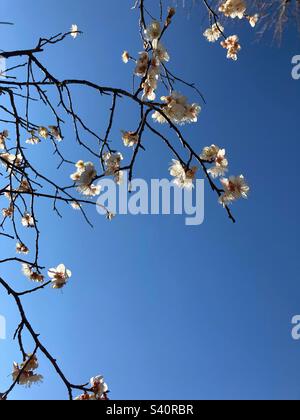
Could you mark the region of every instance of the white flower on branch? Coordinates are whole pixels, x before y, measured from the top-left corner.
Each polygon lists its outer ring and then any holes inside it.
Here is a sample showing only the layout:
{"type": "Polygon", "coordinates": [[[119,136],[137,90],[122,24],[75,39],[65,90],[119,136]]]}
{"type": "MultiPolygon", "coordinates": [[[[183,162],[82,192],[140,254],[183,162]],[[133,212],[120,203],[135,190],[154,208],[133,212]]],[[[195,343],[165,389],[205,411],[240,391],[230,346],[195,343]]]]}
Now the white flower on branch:
{"type": "Polygon", "coordinates": [[[22,271],[25,276],[30,280],[34,282],[41,283],[45,282],[44,281],[44,276],[38,272],[33,270],[33,268],[28,264],[24,263],[23,265],[22,263],[22,271]]]}
{"type": "Polygon", "coordinates": [[[139,60],[138,58],[137,64],[135,70],[135,75],[139,76],[140,77],[145,77],[148,69],[149,61],[149,56],[147,52],[141,52],[139,55],[139,60]]]}
{"type": "Polygon", "coordinates": [[[71,175],[71,179],[76,182],[78,192],[85,196],[94,197],[100,194],[101,187],[93,184],[94,179],[97,177],[97,172],[95,168],[93,163],[80,161],[76,165],[77,171],[71,175]]]}
{"type": "Polygon", "coordinates": [[[156,58],[161,62],[168,62],[170,61],[170,57],[168,52],[162,43],[159,42],[155,49],[154,50],[154,54],[155,58],[156,58]]]}
{"type": "Polygon", "coordinates": [[[234,35],[227,38],[227,39],[221,42],[221,46],[226,49],[227,49],[227,58],[236,61],[238,58],[237,53],[241,50],[241,46],[239,43],[239,39],[237,35],[234,35]]]}
{"type": "Polygon", "coordinates": [[[26,141],[27,144],[35,145],[40,143],[41,142],[40,138],[35,135],[35,131],[33,129],[30,133],[31,137],[29,137],[26,141]]]}
{"type": "Polygon", "coordinates": [[[70,204],[73,209],[77,211],[81,209],[81,205],[76,201],[72,201],[70,204]]]}
{"type": "Polygon", "coordinates": [[[59,141],[58,142],[62,141],[62,138],[61,133],[59,127],[51,125],[50,127],[49,125],[49,128],[51,136],[53,136],[55,140],[59,141]]]}
{"type": "Polygon", "coordinates": [[[2,209],[2,213],[3,217],[7,218],[11,218],[12,217],[14,213],[14,209],[13,205],[11,205],[7,208],[2,209]]]}
{"type": "Polygon", "coordinates": [[[91,390],[95,395],[97,399],[101,399],[103,396],[103,395],[107,393],[109,389],[107,384],[105,383],[104,378],[103,376],[98,376],[91,378],[90,382],[91,384],[91,390]]]}
{"type": "Polygon", "coordinates": [[[247,19],[248,19],[250,24],[252,28],[255,28],[259,20],[259,14],[256,14],[252,16],[248,16],[247,19]]]}
{"type": "Polygon", "coordinates": [[[38,132],[39,136],[43,138],[43,139],[47,139],[49,136],[49,132],[47,128],[42,126],[40,128],[39,126],[38,132]]]}
{"type": "Polygon", "coordinates": [[[160,38],[162,31],[161,27],[160,22],[156,21],[153,21],[146,29],[144,32],[145,36],[146,39],[151,42],[156,41],[160,38]]]}
{"type": "Polygon", "coordinates": [[[124,64],[128,64],[128,63],[130,59],[130,55],[128,51],[124,51],[122,55],[122,60],[124,64]]]}
{"type": "Polygon", "coordinates": [[[34,355],[28,355],[26,361],[20,365],[16,363],[13,364],[13,374],[12,372],[13,381],[18,381],[18,384],[23,386],[30,387],[34,384],[43,382],[43,377],[35,372],[39,365],[37,357],[34,355]]]}
{"type": "Polygon", "coordinates": [[[15,169],[12,167],[20,167],[23,161],[23,158],[21,154],[16,155],[8,153],[2,153],[0,156],[2,165],[6,167],[6,169],[10,172],[11,172],[15,169]]]}
{"type": "Polygon", "coordinates": [[[5,130],[0,133],[0,150],[5,150],[6,148],[6,141],[9,135],[8,131],[6,130],[5,130]]]}
{"type": "Polygon", "coordinates": [[[70,33],[74,40],[75,39],[76,39],[80,33],[78,26],[79,25],[73,24],[71,27],[70,33]]]}
{"type": "Polygon", "coordinates": [[[48,275],[50,278],[52,282],[52,287],[55,289],[61,289],[65,286],[72,275],[71,271],[66,268],[64,264],[60,264],[57,268],[53,268],[48,271],[48,275]]]}
{"type": "Polygon", "coordinates": [[[33,217],[30,213],[26,212],[22,218],[22,220],[21,221],[23,226],[27,228],[33,228],[35,226],[35,222],[33,217]]]}
{"type": "Polygon", "coordinates": [[[25,254],[25,255],[29,254],[29,250],[26,245],[25,245],[22,243],[18,242],[16,245],[16,252],[19,254],[25,254]]]}
{"type": "MultiPolygon", "coordinates": [[[[188,104],[186,97],[176,92],[172,92],[171,96],[163,97],[160,99],[167,105],[162,105],[162,111],[173,123],[181,125],[188,123],[194,123],[198,121],[198,117],[201,111],[201,107],[196,103],[192,104],[188,104]]],[[[167,122],[166,118],[159,112],[157,111],[151,116],[155,121],[162,124],[167,122]]]]}
{"type": "Polygon", "coordinates": [[[209,42],[213,43],[219,40],[222,35],[223,30],[224,32],[224,27],[220,24],[218,23],[217,25],[216,23],[214,24],[204,32],[204,36],[209,42]]]}
{"type": "Polygon", "coordinates": [[[215,159],[215,166],[212,168],[208,170],[208,173],[212,175],[213,178],[217,178],[221,176],[224,176],[228,170],[228,161],[226,157],[226,153],[225,149],[221,149],[223,150],[219,150],[215,159]]]}
{"type": "Polygon", "coordinates": [[[249,194],[250,188],[247,184],[243,175],[237,177],[233,176],[228,179],[222,179],[221,182],[223,186],[225,192],[219,199],[220,204],[227,205],[241,198],[247,199],[249,194]]]}
{"type": "Polygon", "coordinates": [[[25,179],[23,180],[22,180],[18,189],[19,192],[30,192],[32,191],[30,186],[27,180],[25,179]]]}
{"type": "Polygon", "coordinates": [[[220,149],[219,147],[213,144],[213,145],[204,148],[201,155],[200,156],[201,159],[207,161],[211,162],[215,160],[217,157],[218,153],[220,149]]]}
{"type": "Polygon", "coordinates": [[[173,160],[171,166],[169,170],[171,175],[175,178],[173,182],[174,182],[175,186],[176,184],[179,188],[191,190],[193,188],[193,184],[198,168],[194,167],[190,169],[185,169],[179,161],[175,160],[173,160]]]}
{"type": "Polygon", "coordinates": [[[223,13],[226,17],[229,17],[233,19],[237,17],[242,20],[244,16],[247,8],[246,4],[244,0],[226,0],[225,3],[221,4],[219,8],[219,11],[223,13]]]}
{"type": "Polygon", "coordinates": [[[114,176],[115,182],[119,185],[122,181],[123,177],[123,173],[120,169],[120,165],[123,159],[123,155],[120,153],[112,153],[108,152],[103,155],[103,157],[104,163],[106,167],[106,171],[105,174],[109,176],[114,176]]]}
{"type": "Polygon", "coordinates": [[[125,147],[132,147],[139,143],[139,134],[135,132],[129,131],[122,131],[122,139],[125,147]]]}

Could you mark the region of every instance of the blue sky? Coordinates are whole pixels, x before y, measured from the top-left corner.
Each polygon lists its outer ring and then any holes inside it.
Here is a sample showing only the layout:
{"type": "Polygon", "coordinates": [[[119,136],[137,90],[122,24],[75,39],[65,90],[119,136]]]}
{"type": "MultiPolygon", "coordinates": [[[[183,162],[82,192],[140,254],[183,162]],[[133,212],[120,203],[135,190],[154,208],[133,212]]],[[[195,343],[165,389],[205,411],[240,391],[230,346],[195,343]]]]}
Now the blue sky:
{"type": "MultiPolygon", "coordinates": [[[[186,227],[183,218],[178,216],[118,217],[110,224],[91,210],[94,229],[90,229],[78,214],[63,207],[63,221],[51,214],[51,204],[39,203],[39,220],[43,230],[42,243],[43,266],[51,267],[63,262],[73,270],[73,279],[62,293],[51,290],[23,299],[29,318],[72,382],[83,383],[96,374],[104,374],[115,399],[298,399],[300,395],[300,373],[297,369],[300,351],[300,343],[291,339],[291,318],[300,312],[300,297],[298,244],[299,230],[298,164],[299,144],[298,116],[300,83],[291,79],[291,58],[299,52],[299,40],[294,33],[287,34],[283,48],[272,45],[270,38],[258,43],[250,27],[238,25],[243,48],[238,63],[227,61],[221,47],[208,45],[202,37],[201,14],[197,8],[188,20],[186,11],[180,11],[164,41],[171,55],[171,68],[186,79],[197,83],[208,101],[197,124],[183,130],[197,151],[214,142],[228,150],[232,173],[245,175],[252,189],[248,202],[237,203],[233,209],[238,221],[235,226],[231,224],[207,186],[205,196],[205,223],[198,227],[186,227]]],[[[127,48],[134,56],[141,48],[137,27],[137,13],[130,10],[132,1],[115,0],[111,2],[54,0],[48,8],[43,2],[14,0],[2,5],[2,20],[14,21],[15,27],[0,27],[1,49],[32,48],[41,35],[50,35],[67,30],[75,21],[83,31],[84,36],[47,50],[40,58],[59,78],[86,78],[101,84],[130,89],[132,78],[131,67],[122,65],[120,54],[127,48]]],[[[147,132],[147,152],[137,162],[136,175],[145,178],[166,177],[171,155],[157,139],[147,132]]],[[[45,378],[44,384],[27,390],[18,387],[12,396],[17,399],[60,399],[66,397],[66,391],[47,362],[41,357],[41,372],[45,378]]],[[[109,101],[78,90],[78,105],[84,117],[101,132],[105,132],[109,101]]],[[[10,364],[20,358],[16,344],[9,339],[0,343],[0,389],[4,390],[9,384],[10,364]]],[[[57,173],[50,148],[43,146],[32,153],[38,166],[64,183],[70,172],[70,167],[57,173]]],[[[11,337],[19,320],[11,298],[0,294],[0,313],[7,318],[8,337],[11,337]]],[[[118,137],[121,129],[131,129],[133,109],[126,103],[118,109],[114,136],[118,137]]],[[[18,290],[27,289],[27,280],[12,266],[0,267],[0,272],[18,290]]],[[[71,129],[65,135],[64,152],[73,159],[85,158],[74,145],[74,135],[71,129]]],[[[47,120],[48,116],[44,109],[33,109],[34,119],[47,120]]],[[[14,246],[1,241],[2,255],[10,255],[14,246]]],[[[198,99],[191,91],[192,100],[198,99]]]]}

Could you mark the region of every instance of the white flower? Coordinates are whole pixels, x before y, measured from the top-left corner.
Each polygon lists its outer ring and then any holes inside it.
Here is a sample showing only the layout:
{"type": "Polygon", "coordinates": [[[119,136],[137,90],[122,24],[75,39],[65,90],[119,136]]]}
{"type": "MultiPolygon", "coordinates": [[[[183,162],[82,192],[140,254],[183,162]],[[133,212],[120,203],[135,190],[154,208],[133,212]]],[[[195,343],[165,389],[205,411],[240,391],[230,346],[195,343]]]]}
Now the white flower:
{"type": "Polygon", "coordinates": [[[62,289],[66,284],[71,277],[72,275],[71,271],[66,268],[65,265],[61,264],[56,268],[53,268],[48,271],[48,275],[52,280],[52,284],[54,289],[62,289]]]}
{"type": "Polygon", "coordinates": [[[13,205],[11,205],[7,208],[2,209],[2,213],[3,217],[7,218],[11,218],[12,217],[14,213],[14,209],[13,205]]]}
{"type": "Polygon", "coordinates": [[[165,61],[163,62],[168,62],[170,61],[170,57],[166,49],[163,45],[160,41],[154,50],[154,55],[160,62],[165,61]]]}
{"type": "Polygon", "coordinates": [[[21,221],[23,226],[27,228],[31,228],[35,226],[35,224],[33,216],[29,213],[26,212],[22,218],[22,220],[21,221]]]}
{"type": "Polygon", "coordinates": [[[38,132],[39,136],[45,139],[47,139],[49,135],[48,129],[45,127],[41,126],[40,128],[39,126],[38,132]]]}
{"type": "Polygon", "coordinates": [[[35,372],[39,365],[37,357],[34,355],[28,355],[26,361],[19,366],[18,362],[13,364],[13,371],[12,375],[13,381],[18,381],[18,384],[23,386],[30,387],[36,383],[40,383],[43,381],[43,377],[35,372]]]}
{"type": "Polygon", "coordinates": [[[49,126],[49,128],[51,136],[53,136],[58,142],[62,141],[62,137],[61,134],[59,127],[55,126],[49,126]]]}
{"type": "Polygon", "coordinates": [[[33,271],[33,268],[28,264],[24,263],[23,265],[22,263],[22,271],[25,276],[30,280],[34,282],[41,283],[45,282],[44,281],[44,276],[39,273],[35,271],[33,271]]]}
{"type": "Polygon", "coordinates": [[[216,23],[214,24],[204,32],[204,36],[208,41],[213,43],[219,40],[219,39],[222,35],[223,30],[224,32],[224,27],[220,24],[218,23],[217,25],[216,23]]]}
{"type": "Polygon", "coordinates": [[[84,163],[83,161],[79,161],[76,165],[77,171],[71,175],[71,179],[77,184],[77,189],[82,195],[90,197],[94,197],[100,194],[101,187],[93,184],[94,179],[97,177],[97,173],[93,163],[89,162],[84,163]]]}
{"type": "Polygon", "coordinates": [[[247,8],[246,4],[244,0],[227,0],[219,7],[219,11],[223,13],[226,17],[230,17],[233,19],[237,17],[242,20],[244,16],[247,8]]]}
{"type": "Polygon", "coordinates": [[[74,23],[71,27],[70,33],[74,40],[75,39],[76,39],[79,34],[80,33],[77,25],[75,24],[74,23]]]}
{"type": "Polygon", "coordinates": [[[180,188],[187,189],[189,190],[193,188],[193,182],[195,178],[196,173],[198,169],[197,167],[193,167],[192,169],[185,169],[179,161],[173,159],[171,167],[169,169],[171,175],[175,178],[173,182],[176,185],[180,188]]]}
{"type": "Polygon", "coordinates": [[[138,55],[140,56],[137,62],[137,64],[135,70],[135,75],[139,76],[140,77],[145,77],[146,74],[148,69],[149,61],[149,56],[147,52],[142,52],[138,55]]]}
{"type": "Polygon", "coordinates": [[[129,131],[130,132],[124,131],[122,131],[122,137],[124,144],[124,146],[128,147],[132,147],[138,144],[139,139],[139,135],[138,133],[129,131]]]}
{"type": "Polygon", "coordinates": [[[108,391],[108,385],[105,383],[104,378],[103,376],[97,376],[92,378],[91,378],[90,382],[92,391],[96,396],[97,397],[101,399],[103,396],[104,393],[105,395],[108,391]]]}
{"type": "Polygon", "coordinates": [[[41,142],[40,138],[35,135],[35,131],[33,129],[30,133],[31,137],[29,137],[26,141],[27,144],[35,145],[41,142]]]}
{"type": "Polygon", "coordinates": [[[224,176],[228,170],[228,161],[226,157],[226,153],[225,149],[221,149],[223,150],[219,150],[215,159],[215,166],[207,171],[211,174],[213,178],[216,178],[220,176],[224,176]]]}
{"type": "Polygon", "coordinates": [[[120,171],[120,166],[121,162],[123,159],[123,155],[120,153],[112,153],[108,152],[103,155],[103,160],[106,167],[106,171],[105,174],[109,176],[114,176],[115,182],[118,184],[122,183],[123,173],[124,172],[120,171]]]}
{"type": "Polygon", "coordinates": [[[19,254],[26,254],[26,256],[29,252],[29,248],[28,250],[27,246],[22,243],[18,242],[16,245],[16,252],[19,254]]]}
{"type": "Polygon", "coordinates": [[[227,39],[221,42],[221,46],[226,49],[227,49],[227,58],[236,61],[238,57],[237,55],[240,50],[241,50],[241,46],[239,43],[239,39],[237,35],[234,35],[227,38],[227,39]]]}
{"type": "Polygon", "coordinates": [[[241,176],[235,177],[233,176],[228,179],[222,179],[221,182],[225,191],[223,195],[220,197],[219,202],[224,205],[230,204],[232,202],[241,198],[247,199],[249,194],[250,189],[245,180],[244,175],[239,175],[241,176]]]}
{"type": "Polygon", "coordinates": [[[207,161],[214,161],[216,158],[220,149],[219,147],[213,144],[213,145],[204,148],[201,155],[200,156],[201,159],[207,161]]]}
{"type": "Polygon", "coordinates": [[[13,170],[13,167],[20,167],[23,161],[23,158],[21,154],[16,155],[8,153],[2,153],[0,156],[2,165],[10,172],[14,171],[13,170]]]}
{"type": "Polygon", "coordinates": [[[122,61],[126,64],[128,63],[130,59],[130,55],[128,51],[124,51],[122,55],[122,61]]]}
{"type": "Polygon", "coordinates": [[[7,130],[5,130],[0,133],[0,150],[5,150],[6,148],[6,139],[8,138],[9,134],[7,130]]]}
{"type": "Polygon", "coordinates": [[[153,21],[147,28],[144,33],[145,33],[145,38],[149,41],[154,41],[158,40],[162,32],[160,22],[156,21],[153,21]]]}
{"type": "Polygon", "coordinates": [[[76,201],[72,201],[70,204],[73,209],[75,210],[79,210],[81,209],[81,205],[77,202],[76,201]]]}
{"type": "MultiPolygon", "coordinates": [[[[201,108],[198,104],[188,104],[186,97],[176,92],[172,92],[170,96],[160,98],[166,104],[162,106],[162,111],[173,123],[182,125],[188,123],[193,123],[197,122],[198,118],[201,108]]],[[[155,121],[162,124],[167,122],[166,118],[159,112],[157,111],[151,116],[155,121]]]]}
{"type": "Polygon", "coordinates": [[[252,28],[256,28],[255,27],[259,20],[259,16],[260,15],[256,14],[252,16],[248,16],[247,19],[248,19],[250,24],[252,28]]]}

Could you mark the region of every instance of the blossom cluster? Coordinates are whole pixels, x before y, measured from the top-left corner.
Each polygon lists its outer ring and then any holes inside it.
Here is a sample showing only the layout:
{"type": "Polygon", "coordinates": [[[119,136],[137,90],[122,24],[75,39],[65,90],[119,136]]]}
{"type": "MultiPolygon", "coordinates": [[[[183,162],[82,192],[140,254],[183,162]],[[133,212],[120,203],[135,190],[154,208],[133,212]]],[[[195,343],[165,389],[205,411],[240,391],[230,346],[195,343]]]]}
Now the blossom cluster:
{"type": "MultiPolygon", "coordinates": [[[[203,35],[208,41],[212,43],[218,41],[222,36],[224,40],[220,42],[222,47],[227,50],[227,58],[231,59],[236,61],[238,57],[238,52],[242,49],[237,35],[232,35],[228,37],[224,34],[224,27],[215,18],[215,22],[205,31],[203,35]]],[[[237,18],[242,19],[247,19],[252,27],[254,28],[259,20],[259,14],[251,15],[247,15],[247,3],[243,0],[225,0],[219,7],[219,12],[221,12],[225,17],[233,19],[237,18]]]]}
{"type": "Polygon", "coordinates": [[[85,196],[90,197],[94,197],[100,194],[100,187],[93,184],[93,182],[97,176],[97,172],[93,163],[80,160],[76,164],[76,172],[71,175],[71,179],[75,182],[78,192],[85,196]]]}
{"type": "Polygon", "coordinates": [[[13,381],[18,383],[18,384],[26,387],[30,387],[34,384],[43,382],[43,376],[36,373],[37,368],[38,370],[39,364],[36,355],[28,355],[26,360],[20,365],[14,361],[13,368],[13,374],[12,372],[13,381]]]}
{"type": "Polygon", "coordinates": [[[108,385],[106,384],[103,376],[98,376],[91,378],[90,383],[91,387],[89,392],[87,391],[85,392],[81,395],[75,398],[75,400],[79,401],[90,400],[108,400],[108,396],[109,390],[108,385]]]}
{"type": "MultiPolygon", "coordinates": [[[[236,177],[234,175],[228,179],[226,178],[221,178],[220,180],[224,191],[221,195],[219,199],[220,204],[224,206],[228,205],[237,200],[241,198],[247,199],[249,194],[250,189],[245,180],[244,176],[242,175],[236,177]]],[[[208,170],[208,173],[214,178],[222,177],[228,172],[228,168],[229,164],[226,155],[226,151],[213,144],[213,145],[204,148],[200,157],[203,161],[213,164],[213,167],[208,170]]]]}
{"type": "Polygon", "coordinates": [[[188,123],[194,123],[198,121],[198,117],[201,110],[201,108],[197,103],[189,104],[186,97],[174,91],[170,96],[165,96],[161,98],[162,102],[164,103],[162,106],[162,111],[158,111],[158,110],[153,113],[152,118],[157,122],[163,124],[168,122],[165,116],[175,124],[182,125],[188,123]]]}
{"type": "Polygon", "coordinates": [[[193,187],[193,182],[195,178],[198,168],[194,167],[190,169],[185,166],[180,162],[177,160],[173,160],[172,163],[171,167],[169,169],[170,173],[174,178],[174,184],[180,188],[185,189],[191,190],[193,187]]]}

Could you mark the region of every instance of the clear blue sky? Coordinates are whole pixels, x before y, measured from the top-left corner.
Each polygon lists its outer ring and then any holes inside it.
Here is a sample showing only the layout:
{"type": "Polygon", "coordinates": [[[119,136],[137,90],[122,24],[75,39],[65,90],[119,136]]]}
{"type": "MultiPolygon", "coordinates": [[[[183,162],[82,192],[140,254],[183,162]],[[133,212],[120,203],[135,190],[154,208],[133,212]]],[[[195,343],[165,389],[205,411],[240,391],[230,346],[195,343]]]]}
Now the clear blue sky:
{"type": "MultiPolygon", "coordinates": [[[[299,250],[299,108],[300,83],[291,79],[291,57],[299,53],[299,39],[289,33],[282,49],[270,45],[271,39],[258,43],[248,24],[243,31],[239,25],[243,47],[238,63],[228,62],[221,47],[207,45],[202,37],[201,16],[197,8],[188,21],[186,12],[179,13],[165,41],[172,57],[171,68],[188,80],[196,82],[208,99],[198,125],[184,129],[196,150],[214,142],[227,148],[233,173],[246,175],[252,189],[249,201],[236,204],[234,210],[238,223],[234,226],[230,223],[208,187],[206,191],[206,219],[203,226],[188,228],[181,217],[120,217],[110,224],[90,210],[90,215],[95,225],[91,230],[77,213],[64,209],[64,220],[49,216],[51,205],[40,203],[39,218],[43,231],[43,264],[51,267],[63,262],[73,271],[73,278],[63,293],[48,290],[23,300],[31,321],[72,382],[83,383],[96,373],[105,375],[114,399],[296,399],[300,398],[299,343],[291,340],[291,317],[300,313],[299,250]]],[[[106,85],[131,88],[131,68],[121,64],[120,55],[125,48],[135,55],[141,48],[137,30],[137,14],[130,10],[133,1],[58,1],[44,2],[14,0],[2,4],[1,20],[12,20],[16,26],[0,28],[1,49],[32,48],[40,35],[51,35],[68,29],[75,22],[86,33],[76,41],[70,39],[61,45],[50,49],[40,57],[58,77],[85,78],[106,85]]],[[[144,158],[138,161],[137,176],[165,178],[171,156],[158,140],[147,134],[149,145],[144,158]]],[[[12,397],[21,399],[66,398],[66,391],[47,362],[42,357],[40,370],[45,377],[44,384],[28,391],[18,387],[12,397]]],[[[78,93],[82,114],[104,134],[108,102],[93,95],[78,93]]],[[[0,342],[0,389],[4,390],[9,383],[10,364],[20,358],[16,344],[9,340],[0,342]]],[[[61,176],[54,171],[50,148],[42,146],[35,150],[38,165],[52,175],[66,180],[71,168],[63,169],[61,176]]],[[[19,320],[11,298],[0,295],[0,312],[8,319],[8,336],[12,335],[19,320]]],[[[125,105],[119,109],[114,135],[118,136],[121,129],[131,129],[131,109],[125,105]]],[[[8,265],[0,271],[18,290],[27,289],[27,280],[8,265]]],[[[74,136],[71,130],[67,134],[63,151],[74,159],[82,158],[78,150],[73,148],[74,136]]],[[[33,116],[43,122],[48,114],[41,110],[33,116]]],[[[11,249],[1,241],[2,255],[10,255],[11,249]]]]}

